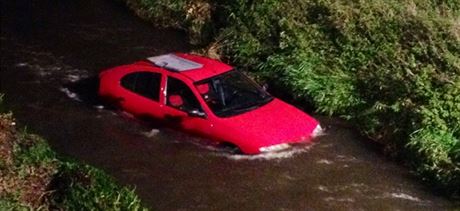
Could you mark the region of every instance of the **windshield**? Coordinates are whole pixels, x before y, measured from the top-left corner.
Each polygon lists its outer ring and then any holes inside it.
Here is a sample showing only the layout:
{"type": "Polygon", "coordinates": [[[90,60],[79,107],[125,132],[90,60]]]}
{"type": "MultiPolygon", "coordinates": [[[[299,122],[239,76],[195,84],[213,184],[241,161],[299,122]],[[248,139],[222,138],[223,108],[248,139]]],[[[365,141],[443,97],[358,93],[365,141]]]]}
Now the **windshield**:
{"type": "Polygon", "coordinates": [[[234,70],[196,83],[195,85],[202,97],[213,112],[220,117],[226,117],[235,115],[252,110],[266,104],[273,99],[270,95],[254,82],[246,76],[238,71],[234,70]]]}

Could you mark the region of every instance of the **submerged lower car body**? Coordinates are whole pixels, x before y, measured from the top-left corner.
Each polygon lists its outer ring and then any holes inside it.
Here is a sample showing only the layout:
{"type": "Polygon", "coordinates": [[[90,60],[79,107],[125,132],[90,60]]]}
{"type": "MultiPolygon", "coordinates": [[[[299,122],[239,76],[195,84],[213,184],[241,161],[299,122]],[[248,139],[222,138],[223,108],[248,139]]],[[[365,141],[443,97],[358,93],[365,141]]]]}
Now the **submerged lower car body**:
{"type": "Polygon", "coordinates": [[[149,119],[187,132],[205,137],[218,143],[228,143],[239,148],[241,152],[248,154],[254,154],[282,150],[294,143],[304,143],[309,142],[320,133],[321,128],[318,121],[307,114],[291,105],[273,97],[252,80],[239,71],[230,66],[219,61],[191,54],[174,53],[149,58],[145,61],[141,61],[131,64],[114,67],[99,73],[100,80],[99,95],[122,109],[136,116],[149,119]]]}

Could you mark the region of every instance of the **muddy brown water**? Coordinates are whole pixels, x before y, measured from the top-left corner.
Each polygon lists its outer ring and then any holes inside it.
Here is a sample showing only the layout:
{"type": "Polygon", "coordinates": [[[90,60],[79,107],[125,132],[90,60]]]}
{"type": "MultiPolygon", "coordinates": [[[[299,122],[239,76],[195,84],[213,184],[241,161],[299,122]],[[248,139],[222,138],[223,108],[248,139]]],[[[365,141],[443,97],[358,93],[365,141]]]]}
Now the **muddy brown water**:
{"type": "Polygon", "coordinates": [[[5,93],[8,106],[13,110],[20,125],[43,136],[60,154],[74,158],[103,169],[115,178],[120,184],[132,186],[147,206],[157,210],[450,210],[460,205],[436,195],[418,182],[407,169],[387,160],[354,131],[333,120],[321,118],[322,124],[328,128],[327,134],[317,139],[312,146],[282,153],[263,156],[240,156],[230,155],[206,148],[199,139],[168,129],[151,130],[152,128],[122,114],[106,109],[101,109],[94,94],[94,83],[88,79],[96,75],[101,69],[138,60],[145,57],[173,51],[189,51],[190,47],[181,31],[157,29],[136,17],[120,3],[111,0],[75,1],[68,0],[48,1],[1,1],[1,65],[0,92],[5,93]]]}

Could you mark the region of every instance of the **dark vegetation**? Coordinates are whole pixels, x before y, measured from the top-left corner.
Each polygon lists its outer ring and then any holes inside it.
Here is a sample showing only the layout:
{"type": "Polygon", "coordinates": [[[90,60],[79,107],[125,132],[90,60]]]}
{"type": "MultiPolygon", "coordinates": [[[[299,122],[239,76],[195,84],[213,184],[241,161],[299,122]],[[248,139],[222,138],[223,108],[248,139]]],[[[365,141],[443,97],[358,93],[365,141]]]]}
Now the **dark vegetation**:
{"type": "Polygon", "coordinates": [[[25,129],[21,130],[16,129],[14,120],[11,114],[7,112],[2,103],[2,95],[0,95],[0,210],[126,210],[146,210],[142,206],[139,199],[132,190],[117,186],[113,179],[103,172],[90,166],[77,163],[73,161],[61,158],[55,154],[43,139],[35,135],[28,133],[25,129]]]}
{"type": "Polygon", "coordinates": [[[225,60],[252,73],[257,77],[283,89],[277,92],[289,93],[300,102],[312,105],[320,113],[342,117],[355,124],[363,134],[384,145],[386,153],[411,165],[418,175],[435,189],[458,197],[460,189],[460,7],[458,0],[412,0],[408,1],[386,0],[367,1],[299,0],[262,0],[256,1],[236,0],[232,1],[218,0],[126,0],[128,5],[140,16],[159,26],[182,28],[188,32],[192,43],[207,46],[202,53],[225,60]]]}

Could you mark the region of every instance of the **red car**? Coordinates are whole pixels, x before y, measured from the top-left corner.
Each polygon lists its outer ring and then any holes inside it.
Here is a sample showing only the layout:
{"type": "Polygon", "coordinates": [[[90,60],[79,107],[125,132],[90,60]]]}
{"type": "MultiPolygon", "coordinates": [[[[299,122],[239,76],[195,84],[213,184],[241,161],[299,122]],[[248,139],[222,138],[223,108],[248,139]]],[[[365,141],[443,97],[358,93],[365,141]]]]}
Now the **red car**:
{"type": "Polygon", "coordinates": [[[270,95],[252,80],[237,70],[228,65],[218,61],[195,55],[178,53],[150,57],[146,60],[109,69],[99,73],[100,80],[99,95],[104,99],[114,103],[122,109],[138,117],[146,117],[162,124],[204,137],[223,145],[232,147],[246,154],[252,154],[287,149],[292,143],[308,142],[322,130],[318,121],[296,108],[270,95]]]}

